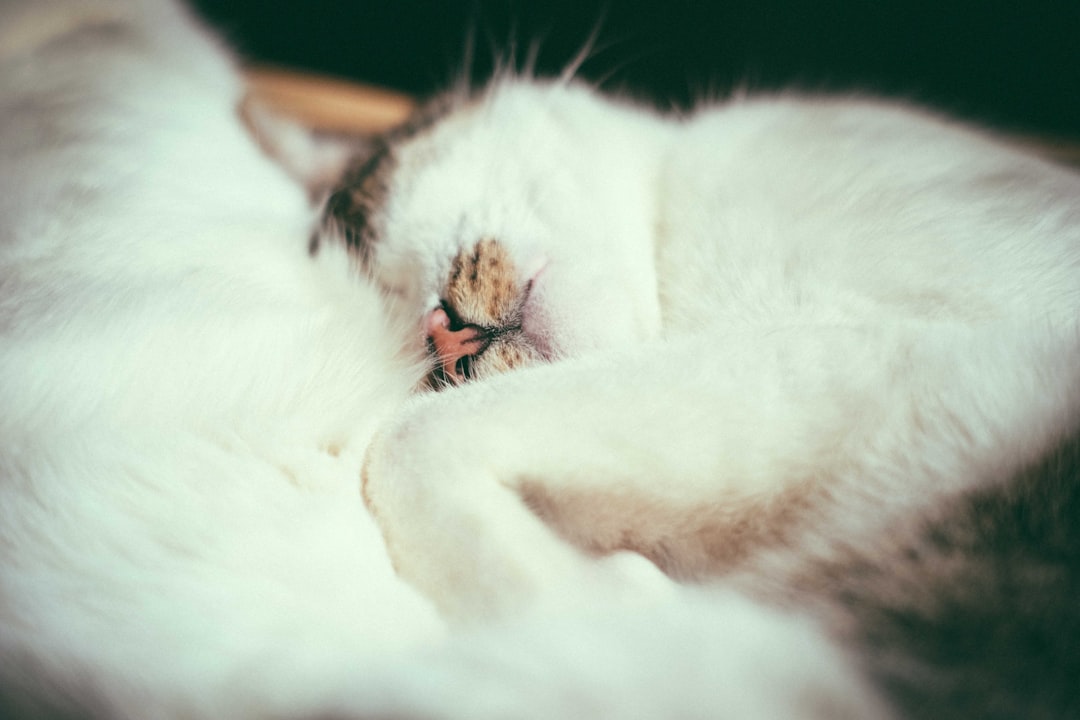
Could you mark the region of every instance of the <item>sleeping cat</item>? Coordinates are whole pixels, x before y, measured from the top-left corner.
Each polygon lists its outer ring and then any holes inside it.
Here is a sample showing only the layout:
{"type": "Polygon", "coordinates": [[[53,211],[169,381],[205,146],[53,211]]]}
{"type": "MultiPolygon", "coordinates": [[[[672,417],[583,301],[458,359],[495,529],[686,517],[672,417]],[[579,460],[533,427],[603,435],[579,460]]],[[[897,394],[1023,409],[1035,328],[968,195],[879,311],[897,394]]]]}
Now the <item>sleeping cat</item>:
{"type": "Polygon", "coordinates": [[[1080,177],[967,128],[911,108],[858,98],[762,97],[704,106],[687,118],[665,117],[569,81],[503,77],[478,92],[443,98],[356,158],[326,202],[313,253],[345,246],[413,329],[415,353],[431,357],[430,385],[444,392],[421,395],[385,427],[367,454],[363,489],[398,572],[450,617],[463,621],[561,609],[583,601],[578,589],[602,568],[649,597],[647,558],[671,578],[703,588],[735,587],[768,604],[808,611],[841,640],[894,710],[915,717],[1066,717],[1080,710],[1077,593],[1080,586],[1076,428],[1080,406],[1080,177]]]}
{"type": "Polygon", "coordinates": [[[430,369],[409,351],[415,327],[390,321],[379,293],[354,273],[347,252],[327,245],[313,259],[307,251],[314,214],[302,188],[261,154],[237,114],[244,88],[221,44],[167,0],[11,0],[0,4],[0,622],[0,716],[24,718],[418,718],[689,717],[723,711],[738,717],[867,717],[880,710],[847,659],[810,619],[779,612],[731,591],[704,595],[678,588],[644,561],[583,568],[586,576],[562,610],[457,624],[397,575],[377,525],[360,495],[363,459],[371,439],[430,369]],[[790,655],[794,645],[815,659],[810,668],[790,655]]]}
{"type": "Polygon", "coordinates": [[[680,122],[564,84],[509,80],[474,98],[449,98],[353,159],[312,255],[306,191],[260,154],[236,113],[244,89],[219,43],[166,0],[13,0],[0,5],[0,696],[0,714],[23,717],[165,718],[378,717],[415,718],[885,718],[899,715],[1065,716],[1075,708],[1075,472],[1077,180],[1068,173],[912,111],[856,102],[773,99],[713,108],[680,122]]]}

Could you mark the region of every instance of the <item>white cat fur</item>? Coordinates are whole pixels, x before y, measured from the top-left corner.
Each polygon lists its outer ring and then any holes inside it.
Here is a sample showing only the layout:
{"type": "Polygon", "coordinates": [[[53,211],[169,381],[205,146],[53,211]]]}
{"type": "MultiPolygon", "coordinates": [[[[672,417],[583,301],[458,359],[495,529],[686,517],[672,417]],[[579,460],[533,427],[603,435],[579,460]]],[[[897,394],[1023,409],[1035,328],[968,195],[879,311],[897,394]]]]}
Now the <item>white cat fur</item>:
{"type": "MultiPolygon", "coordinates": [[[[242,88],[224,53],[176,8],[153,0],[19,0],[0,7],[0,664],[0,705],[12,712],[119,718],[306,717],[704,717],[867,717],[878,706],[810,620],[786,617],[730,593],[698,597],[643,571],[653,596],[633,599],[634,579],[584,585],[562,613],[460,625],[446,621],[426,596],[399,579],[358,490],[362,458],[373,432],[420,378],[421,369],[400,354],[405,339],[385,322],[377,293],[355,277],[343,253],[328,247],[313,261],[306,252],[311,218],[301,190],[258,152],[235,115],[242,88]]],[[[607,334],[619,337],[658,327],[655,303],[646,302],[607,334]]],[[[648,270],[631,261],[625,269],[645,280],[648,270]]]]}
{"type": "Polygon", "coordinates": [[[482,238],[496,238],[516,260],[521,285],[534,278],[522,326],[560,362],[421,398],[395,422],[369,458],[366,489],[399,570],[453,615],[484,614],[580,584],[580,556],[552,536],[517,496],[537,486],[553,504],[595,501],[564,534],[584,546],[617,545],[627,529],[654,526],[656,535],[675,534],[691,514],[728,517],[746,504],[801,484],[851,501],[855,512],[835,513],[835,536],[857,545],[906,512],[1014,472],[1049,450],[1072,424],[1077,408],[1077,312],[1080,307],[1080,180],[1074,174],[926,114],[871,101],[783,97],[729,103],[680,122],[601,99],[578,85],[509,80],[497,84],[438,124],[395,147],[385,204],[375,217],[370,272],[415,321],[437,304],[453,257],[482,238]]]}
{"type": "MultiPolygon", "coordinates": [[[[528,293],[521,328],[539,350],[558,361],[417,398],[378,436],[365,464],[365,497],[381,528],[397,570],[451,617],[467,623],[531,612],[559,614],[593,601],[593,588],[612,580],[628,594],[649,597],[651,580],[631,555],[583,557],[580,551],[642,550],[676,576],[709,581],[731,572],[731,584],[782,602],[803,587],[814,568],[842,564],[853,548],[881,548],[978,491],[1009,487],[1015,474],[1046,456],[1076,427],[1080,398],[1077,321],[1080,304],[1080,177],[981,134],[916,110],[868,100],[783,97],[734,101],[679,121],[605,99],[574,83],[507,78],[468,98],[435,125],[395,139],[379,173],[383,203],[369,211],[362,255],[368,271],[412,324],[443,304],[454,258],[492,238],[507,250],[528,293]]],[[[852,623],[822,592],[795,599],[844,633],[852,623]]],[[[329,221],[321,246],[334,246],[342,224],[329,221]]]]}

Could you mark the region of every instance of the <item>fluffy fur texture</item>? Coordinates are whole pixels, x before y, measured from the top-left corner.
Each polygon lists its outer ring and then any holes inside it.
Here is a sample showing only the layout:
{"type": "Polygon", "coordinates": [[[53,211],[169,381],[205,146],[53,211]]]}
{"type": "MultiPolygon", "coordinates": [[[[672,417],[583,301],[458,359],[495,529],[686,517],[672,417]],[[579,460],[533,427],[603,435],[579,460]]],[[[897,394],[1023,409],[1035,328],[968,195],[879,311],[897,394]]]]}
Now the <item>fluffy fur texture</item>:
{"type": "Polygon", "coordinates": [[[349,247],[432,352],[436,383],[466,386],[420,398],[387,427],[368,454],[364,490],[398,570],[451,617],[468,619],[578,603],[587,578],[604,566],[618,576],[640,553],[674,579],[711,585],[721,579],[764,600],[813,611],[862,661],[897,707],[930,715],[1069,714],[1078,708],[1065,668],[1074,668],[1076,548],[1070,527],[1076,472],[1071,435],[1078,407],[1077,320],[1080,304],[1080,178],[981,134],[920,111],[868,100],[794,97],[747,98],[672,119],[604,98],[574,83],[509,77],[471,96],[439,100],[444,119],[394,133],[358,159],[328,203],[320,247],[349,247]]]}
{"type": "MultiPolygon", "coordinates": [[[[19,0],[0,6],[0,603],[0,709],[26,716],[127,718],[206,717],[879,717],[959,708],[971,716],[1024,707],[1053,717],[1074,708],[1075,568],[1075,449],[1061,443],[1073,428],[1077,394],[1078,213],[1076,177],[929,118],[870,104],[783,100],[734,105],[680,123],[605,101],[575,86],[511,83],[379,144],[355,165],[331,210],[345,236],[308,252],[313,216],[302,189],[258,151],[236,114],[242,90],[225,54],[175,6],[154,0],[19,0]],[[485,379],[408,399],[430,369],[422,360],[429,334],[468,327],[485,349],[516,342],[533,367],[499,375],[519,360],[489,365],[473,344],[440,380],[485,379]],[[502,282],[471,280],[473,259],[496,258],[502,282]]],[[[436,368],[463,342],[439,335],[436,368]]]]}

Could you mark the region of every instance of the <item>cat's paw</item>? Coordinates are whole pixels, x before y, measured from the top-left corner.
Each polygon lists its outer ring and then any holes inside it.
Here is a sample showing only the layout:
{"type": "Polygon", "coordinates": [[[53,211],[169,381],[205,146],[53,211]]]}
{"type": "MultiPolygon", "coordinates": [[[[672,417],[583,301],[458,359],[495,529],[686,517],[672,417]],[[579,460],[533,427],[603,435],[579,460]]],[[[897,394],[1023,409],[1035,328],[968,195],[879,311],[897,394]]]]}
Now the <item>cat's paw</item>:
{"type": "Polygon", "coordinates": [[[484,454],[460,450],[438,419],[439,413],[423,412],[387,429],[369,446],[361,481],[365,502],[382,531],[389,554],[399,575],[429,597],[447,617],[464,621],[485,620],[522,612],[557,612],[570,608],[602,606],[611,602],[649,603],[665,596],[674,585],[653,564],[638,554],[625,552],[601,558],[590,557],[567,543],[530,510],[512,483],[515,475],[492,464],[484,454]]]}
{"type": "Polygon", "coordinates": [[[448,618],[465,621],[499,616],[533,603],[582,561],[537,519],[476,453],[463,453],[429,415],[422,415],[391,428],[376,438],[369,448],[362,473],[363,499],[381,530],[393,564],[400,576],[430,598],[448,618]]]}

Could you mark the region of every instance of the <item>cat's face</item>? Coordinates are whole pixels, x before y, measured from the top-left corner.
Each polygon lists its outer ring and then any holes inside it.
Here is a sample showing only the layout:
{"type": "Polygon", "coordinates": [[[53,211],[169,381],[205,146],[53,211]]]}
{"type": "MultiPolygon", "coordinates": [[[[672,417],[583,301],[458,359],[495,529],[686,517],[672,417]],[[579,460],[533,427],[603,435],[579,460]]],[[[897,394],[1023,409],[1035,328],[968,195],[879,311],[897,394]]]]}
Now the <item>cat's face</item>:
{"type": "Polygon", "coordinates": [[[521,366],[642,340],[659,332],[659,313],[654,272],[655,186],[661,130],[658,119],[602,101],[580,87],[505,81],[476,99],[463,101],[431,122],[430,109],[417,120],[374,144],[373,154],[359,159],[327,204],[322,239],[346,241],[371,277],[417,325],[417,347],[426,347],[435,361],[434,379],[455,383],[521,366]]]}

